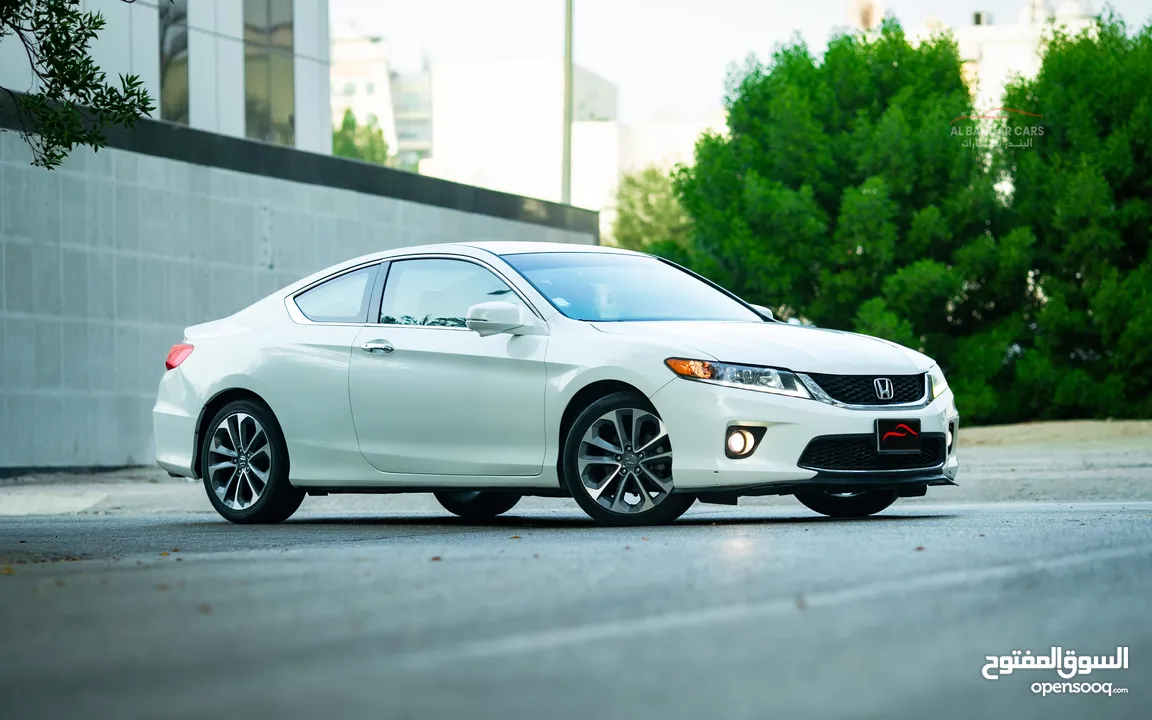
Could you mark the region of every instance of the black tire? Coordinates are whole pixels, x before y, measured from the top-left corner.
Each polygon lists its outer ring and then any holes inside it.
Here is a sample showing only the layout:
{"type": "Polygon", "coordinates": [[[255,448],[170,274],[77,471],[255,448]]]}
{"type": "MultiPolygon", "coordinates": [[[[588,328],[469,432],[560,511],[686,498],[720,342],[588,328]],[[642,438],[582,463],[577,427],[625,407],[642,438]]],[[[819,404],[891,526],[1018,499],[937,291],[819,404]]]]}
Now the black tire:
{"type": "Polygon", "coordinates": [[[471,519],[493,518],[510,510],[519,502],[522,496],[514,493],[470,491],[472,492],[438,492],[434,493],[437,500],[446,510],[460,517],[471,519]]]}
{"type": "Polygon", "coordinates": [[[797,499],[808,508],[818,513],[835,518],[859,518],[873,515],[886,509],[896,501],[898,497],[896,490],[874,490],[848,496],[839,496],[823,492],[803,493],[795,495],[797,499]]]}
{"type": "MultiPolygon", "coordinates": [[[[201,472],[206,492],[213,506],[222,517],[236,524],[269,524],[283,522],[296,511],[305,497],[305,491],[292,486],[289,480],[289,457],[282,431],[273,413],[262,404],[249,400],[238,400],[228,404],[215,414],[208,425],[201,441],[201,472]],[[248,498],[253,497],[260,469],[264,471],[267,479],[254,502],[243,508],[232,507],[228,503],[229,497],[242,501],[245,495],[241,481],[246,479],[238,475],[234,492],[225,487],[224,499],[218,495],[213,481],[226,482],[223,475],[214,476],[210,471],[213,462],[226,461],[226,457],[212,450],[214,438],[219,429],[224,446],[231,448],[227,432],[220,427],[224,420],[246,415],[254,419],[267,441],[267,451],[254,447],[258,440],[251,441],[252,461],[247,460],[249,452],[244,452],[244,466],[251,465],[253,473],[247,478],[248,498]],[[267,466],[262,463],[266,453],[268,460],[267,466]]],[[[241,462],[238,458],[235,462],[239,467],[241,462]]]]}
{"type": "MultiPolygon", "coordinates": [[[[659,525],[671,523],[689,509],[695,501],[695,495],[672,492],[660,495],[654,507],[647,510],[626,513],[613,511],[593,498],[580,474],[579,459],[580,448],[585,435],[605,414],[620,410],[638,409],[659,418],[657,411],[642,394],[632,391],[623,391],[610,394],[595,401],[579,414],[570,428],[564,441],[561,469],[564,482],[573,497],[583,510],[598,523],[605,526],[636,526],[659,525]]],[[[667,480],[671,481],[670,462],[667,480]]]]}

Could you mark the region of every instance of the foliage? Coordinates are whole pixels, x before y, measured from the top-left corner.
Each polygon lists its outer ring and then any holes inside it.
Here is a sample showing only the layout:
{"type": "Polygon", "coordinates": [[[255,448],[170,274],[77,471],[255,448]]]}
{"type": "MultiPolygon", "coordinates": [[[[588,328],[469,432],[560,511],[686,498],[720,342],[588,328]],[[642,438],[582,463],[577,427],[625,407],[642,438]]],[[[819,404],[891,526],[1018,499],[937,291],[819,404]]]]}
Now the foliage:
{"type": "Polygon", "coordinates": [[[1131,36],[1119,21],[1107,16],[1090,35],[1052,40],[1037,79],[1010,86],[1004,105],[1044,116],[1010,115],[993,134],[979,130],[955,45],[949,34],[911,45],[897,22],[887,18],[878,34],[837,36],[819,61],[800,43],[780,48],[766,65],[751,61],[729,81],[728,134],[706,134],[697,143],[694,166],[678,168],[674,178],[681,205],[691,220],[691,238],[675,247],[698,270],[754,302],[776,307],[783,318],[797,313],[822,326],[876,334],[934,356],[946,371],[968,422],[1152,413],[1152,259],[1149,238],[1152,231],[1152,28],[1131,36]],[[1012,147],[1003,133],[1039,123],[1045,132],[1028,147],[1012,147]]]}
{"type": "Polygon", "coordinates": [[[1009,106],[1029,105],[1042,115],[1046,134],[1028,149],[1003,147],[997,169],[1013,180],[1012,214],[1014,222],[1029,229],[1035,238],[1030,281],[1041,299],[1023,320],[1036,330],[1020,339],[1023,348],[1011,388],[1023,417],[1152,416],[1152,24],[1133,34],[1110,13],[1090,33],[1072,37],[1059,33],[1049,45],[1037,78],[1009,86],[1004,101],[1009,106]]]}
{"type": "Polygon", "coordinates": [[[682,208],[669,174],[656,167],[650,167],[638,172],[622,176],[617,192],[616,203],[617,214],[613,224],[613,239],[619,247],[658,254],[678,262],[693,262],[688,254],[692,230],[691,221],[682,208]]]}
{"type": "Polygon", "coordinates": [[[98,68],[89,53],[89,44],[106,25],[103,16],[96,12],[81,12],[79,0],[0,0],[0,40],[19,44],[26,54],[34,79],[33,87],[25,94],[20,89],[0,88],[13,104],[21,122],[21,134],[32,150],[34,165],[50,169],[57,167],[74,147],[81,145],[98,149],[107,145],[105,130],[111,126],[134,127],[138,119],[152,112],[154,105],[140,78],[134,75],[120,76],[118,86],[106,82],[106,73],[98,68]]]}
{"type": "Polygon", "coordinates": [[[351,109],[345,111],[341,125],[333,130],[332,144],[333,148],[333,155],[383,165],[388,163],[388,148],[381,129],[377,125],[375,119],[370,119],[367,124],[359,125],[351,109]]]}

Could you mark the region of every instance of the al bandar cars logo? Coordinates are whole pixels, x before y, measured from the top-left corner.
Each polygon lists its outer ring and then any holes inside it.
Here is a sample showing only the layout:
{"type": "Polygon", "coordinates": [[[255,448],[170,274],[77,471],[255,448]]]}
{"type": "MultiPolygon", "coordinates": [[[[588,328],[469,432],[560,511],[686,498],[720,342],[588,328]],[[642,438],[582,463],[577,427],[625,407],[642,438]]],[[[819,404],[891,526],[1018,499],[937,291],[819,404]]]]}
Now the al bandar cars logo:
{"type": "Polygon", "coordinates": [[[950,136],[964,138],[964,147],[977,147],[981,145],[979,138],[985,138],[990,141],[1006,142],[1010,148],[1028,148],[1033,146],[1034,139],[1044,136],[1043,115],[1013,108],[1002,107],[991,109],[975,115],[965,115],[957,117],[950,121],[950,136]]]}
{"type": "Polygon", "coordinates": [[[910,436],[917,437],[918,433],[907,425],[903,423],[899,423],[894,429],[883,434],[880,442],[886,442],[890,437],[901,438],[910,436]]]}

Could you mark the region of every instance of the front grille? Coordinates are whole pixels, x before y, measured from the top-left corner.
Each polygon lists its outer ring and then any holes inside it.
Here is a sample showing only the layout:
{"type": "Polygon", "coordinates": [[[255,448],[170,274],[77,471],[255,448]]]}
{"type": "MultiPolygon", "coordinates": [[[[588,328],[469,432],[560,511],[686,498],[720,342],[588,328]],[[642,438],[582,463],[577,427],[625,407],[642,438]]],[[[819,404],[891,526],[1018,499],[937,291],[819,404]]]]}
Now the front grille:
{"type": "Polygon", "coordinates": [[[823,391],[835,400],[850,405],[885,405],[916,402],[925,396],[925,375],[837,375],[808,373],[809,377],[818,384],[823,391]],[[886,378],[893,383],[893,398],[882,400],[878,398],[875,382],[877,378],[886,378]]]}
{"type": "Polygon", "coordinates": [[[941,464],[945,457],[945,437],[941,434],[923,434],[921,451],[916,454],[882,454],[877,451],[875,435],[825,436],[814,438],[801,455],[798,465],[809,469],[835,471],[853,470],[858,471],[876,471],[909,470],[931,468],[941,464]]]}

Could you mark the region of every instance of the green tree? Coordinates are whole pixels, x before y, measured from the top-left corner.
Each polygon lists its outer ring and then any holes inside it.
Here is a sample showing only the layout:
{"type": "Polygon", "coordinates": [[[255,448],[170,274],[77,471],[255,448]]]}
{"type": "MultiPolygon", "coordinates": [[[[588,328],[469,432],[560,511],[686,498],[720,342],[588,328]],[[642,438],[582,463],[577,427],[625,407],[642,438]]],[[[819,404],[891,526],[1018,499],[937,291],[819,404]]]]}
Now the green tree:
{"type": "Polygon", "coordinates": [[[658,254],[678,262],[692,262],[688,255],[692,230],[691,221],[681,206],[669,174],[656,167],[650,167],[638,172],[626,174],[621,178],[616,197],[616,216],[613,223],[613,239],[619,247],[658,254]]]}
{"type": "Polygon", "coordinates": [[[332,143],[333,155],[382,165],[389,164],[388,148],[382,132],[373,118],[363,125],[358,124],[354,113],[350,109],[345,111],[341,125],[333,130],[332,143]]]}
{"type": "Polygon", "coordinates": [[[1012,180],[1011,219],[1035,239],[1027,277],[1033,301],[1022,322],[1030,331],[1022,334],[1011,386],[1004,389],[1025,417],[1152,416],[1152,24],[1132,34],[1120,20],[1109,12],[1088,31],[1072,38],[1059,32],[1048,45],[1037,77],[1009,86],[1003,105],[1037,112],[1043,119],[1015,115],[1005,123],[1013,137],[1037,125],[1044,130],[1028,147],[1005,143],[996,149],[996,171],[1012,180]]]}
{"type": "Polygon", "coordinates": [[[833,38],[823,58],[815,58],[801,42],[781,48],[766,65],[752,60],[731,77],[727,99],[728,133],[704,135],[697,144],[694,166],[679,168],[675,183],[694,228],[690,250],[699,270],[752,301],[777,308],[781,316],[801,315],[822,326],[875,334],[937,356],[954,382],[967,415],[986,418],[996,411],[996,394],[987,392],[987,384],[1003,375],[1005,362],[1019,331],[1019,308],[1029,300],[1024,285],[1031,247],[1027,233],[1014,233],[987,167],[988,144],[983,139],[975,149],[951,134],[951,127],[973,128],[971,101],[955,42],[949,35],[939,35],[917,45],[909,43],[897,21],[888,18],[876,35],[846,34],[833,38]]]}
{"type": "Polygon", "coordinates": [[[90,56],[89,44],[106,25],[101,13],[80,11],[80,0],[0,0],[0,41],[18,44],[26,56],[34,79],[33,87],[26,92],[19,88],[0,88],[0,95],[6,96],[19,119],[22,136],[32,150],[34,165],[50,169],[57,167],[77,145],[98,149],[106,145],[105,129],[111,126],[134,127],[138,119],[149,114],[155,107],[140,78],[134,75],[120,76],[118,86],[108,83],[105,72],[99,69],[90,56]]]}

